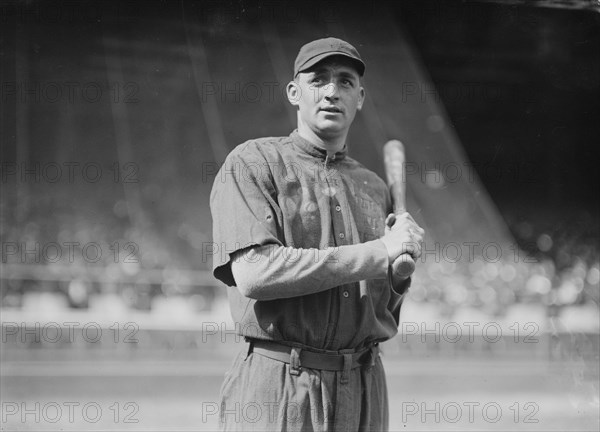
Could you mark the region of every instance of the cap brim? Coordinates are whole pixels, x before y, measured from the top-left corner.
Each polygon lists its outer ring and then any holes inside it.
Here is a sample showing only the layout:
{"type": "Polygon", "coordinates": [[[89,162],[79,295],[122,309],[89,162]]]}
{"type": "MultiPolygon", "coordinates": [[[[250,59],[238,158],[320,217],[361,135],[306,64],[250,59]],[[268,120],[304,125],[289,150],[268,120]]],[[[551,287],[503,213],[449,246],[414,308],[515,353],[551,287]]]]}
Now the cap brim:
{"type": "Polygon", "coordinates": [[[325,59],[332,56],[342,56],[352,60],[356,67],[359,76],[363,76],[365,69],[365,65],[363,61],[355,57],[343,52],[326,52],[328,53],[323,53],[316,56],[307,61],[300,69],[296,71],[295,75],[301,72],[303,72],[325,59]]]}

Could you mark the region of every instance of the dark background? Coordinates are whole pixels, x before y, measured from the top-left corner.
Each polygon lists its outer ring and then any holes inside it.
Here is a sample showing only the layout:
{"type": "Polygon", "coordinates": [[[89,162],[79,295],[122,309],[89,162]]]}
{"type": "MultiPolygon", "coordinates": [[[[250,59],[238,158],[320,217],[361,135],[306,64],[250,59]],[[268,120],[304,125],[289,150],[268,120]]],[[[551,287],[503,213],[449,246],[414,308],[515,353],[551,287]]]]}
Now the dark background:
{"type": "Polygon", "coordinates": [[[597,220],[599,178],[597,169],[600,104],[599,91],[600,69],[599,55],[600,39],[599,15],[588,11],[485,4],[474,2],[403,2],[397,9],[396,17],[408,30],[436,86],[454,127],[475,166],[513,166],[516,172],[509,174],[493,168],[478,170],[483,181],[501,211],[510,222],[530,218],[543,225],[578,223],[577,213],[586,220],[597,220]],[[471,91],[464,89],[471,82],[471,91]]]}

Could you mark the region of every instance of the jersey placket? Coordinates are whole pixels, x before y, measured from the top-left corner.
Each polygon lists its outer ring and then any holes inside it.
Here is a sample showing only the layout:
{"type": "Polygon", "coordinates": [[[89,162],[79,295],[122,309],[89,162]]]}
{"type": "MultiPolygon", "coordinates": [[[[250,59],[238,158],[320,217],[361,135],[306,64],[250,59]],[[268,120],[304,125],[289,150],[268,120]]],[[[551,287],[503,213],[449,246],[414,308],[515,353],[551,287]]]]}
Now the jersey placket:
{"type": "MultiPolygon", "coordinates": [[[[344,245],[352,244],[352,235],[347,225],[344,221],[344,211],[347,211],[347,201],[345,197],[344,183],[343,183],[339,172],[335,165],[335,157],[327,156],[324,163],[325,169],[325,180],[328,193],[331,222],[332,237],[333,243],[336,247],[344,245]]],[[[344,303],[349,301],[351,294],[345,285],[334,288],[336,294],[332,296],[331,314],[332,322],[337,323],[340,318],[340,311],[344,303]]],[[[336,334],[339,328],[337,325],[332,327],[327,338],[327,343],[340,344],[336,339],[336,334]]]]}
{"type": "Polygon", "coordinates": [[[343,186],[339,173],[333,168],[327,158],[325,164],[326,174],[325,179],[329,193],[329,200],[332,228],[333,238],[335,246],[340,246],[350,244],[350,234],[347,230],[344,222],[342,202],[338,199],[344,195],[343,186]]]}

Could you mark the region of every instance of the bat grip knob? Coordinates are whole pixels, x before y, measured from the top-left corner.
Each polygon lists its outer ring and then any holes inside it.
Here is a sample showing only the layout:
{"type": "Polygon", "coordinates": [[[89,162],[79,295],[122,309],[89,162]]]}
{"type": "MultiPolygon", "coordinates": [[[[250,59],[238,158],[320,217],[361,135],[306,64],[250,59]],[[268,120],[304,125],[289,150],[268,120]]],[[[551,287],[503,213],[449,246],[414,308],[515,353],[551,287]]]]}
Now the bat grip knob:
{"type": "Polygon", "coordinates": [[[415,270],[415,263],[412,257],[408,254],[404,253],[395,260],[392,265],[392,272],[394,280],[402,280],[406,279],[412,275],[415,270]]]}

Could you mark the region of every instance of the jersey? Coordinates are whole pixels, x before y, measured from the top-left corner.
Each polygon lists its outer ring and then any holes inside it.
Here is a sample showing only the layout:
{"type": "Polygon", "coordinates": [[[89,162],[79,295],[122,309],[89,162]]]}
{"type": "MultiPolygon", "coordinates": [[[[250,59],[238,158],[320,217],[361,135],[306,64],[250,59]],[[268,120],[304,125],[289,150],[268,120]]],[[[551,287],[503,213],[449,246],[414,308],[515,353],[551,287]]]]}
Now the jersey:
{"type": "MultiPolygon", "coordinates": [[[[371,278],[336,286],[335,280],[330,281],[332,288],[314,294],[263,301],[246,298],[236,288],[230,265],[232,253],[255,246],[284,246],[311,250],[316,256],[327,248],[368,243],[383,237],[385,216],[393,210],[388,188],[381,178],[348,155],[347,148],[329,157],[325,150],[304,139],[295,130],[290,136],[262,138],[248,141],[236,147],[229,155],[215,178],[211,195],[211,209],[213,216],[213,274],[229,287],[228,294],[232,315],[239,334],[247,337],[295,343],[326,350],[356,349],[389,339],[397,333],[400,307],[409,279],[402,287],[392,288],[385,249],[371,256],[365,253],[364,262],[337,262],[335,252],[330,257],[331,265],[340,274],[362,268],[371,278]]],[[[292,281],[299,274],[289,270],[289,274],[279,275],[292,281]]],[[[293,269],[294,256],[289,256],[287,269],[293,269]]],[[[335,273],[325,272],[326,277],[335,277],[335,273]]],[[[321,283],[316,274],[312,283],[321,283]]]]}

